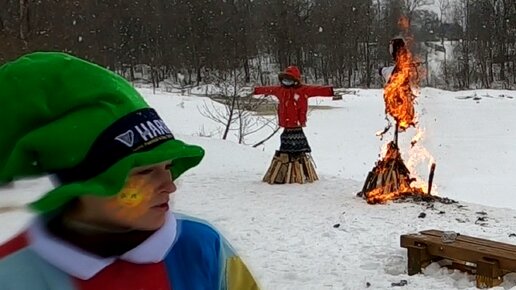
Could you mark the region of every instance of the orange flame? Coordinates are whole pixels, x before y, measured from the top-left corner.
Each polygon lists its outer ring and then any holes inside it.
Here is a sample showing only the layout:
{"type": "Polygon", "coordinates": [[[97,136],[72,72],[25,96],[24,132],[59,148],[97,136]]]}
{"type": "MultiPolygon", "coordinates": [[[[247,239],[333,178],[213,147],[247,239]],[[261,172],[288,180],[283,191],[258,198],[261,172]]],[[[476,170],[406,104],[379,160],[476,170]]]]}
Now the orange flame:
{"type": "MultiPolygon", "coordinates": [[[[416,96],[412,90],[419,88],[420,74],[417,61],[409,49],[410,41],[405,44],[405,47],[399,50],[397,55],[395,68],[389,81],[384,88],[384,99],[386,106],[386,113],[390,114],[395,119],[396,123],[402,131],[411,126],[415,126],[415,118],[414,103],[416,96]]],[[[409,26],[408,18],[402,16],[397,23],[402,29],[407,30],[409,26]]]]}
{"type": "Polygon", "coordinates": [[[398,21],[398,26],[405,31],[407,31],[409,27],[410,23],[408,17],[403,16],[402,15],[398,21]]]}
{"type": "Polygon", "coordinates": [[[391,200],[397,199],[403,196],[407,196],[422,195],[426,194],[419,188],[410,186],[405,183],[402,183],[399,189],[394,191],[390,191],[383,187],[377,188],[368,193],[367,200],[369,204],[385,203],[391,200]]]}
{"type": "Polygon", "coordinates": [[[397,60],[396,66],[390,79],[384,89],[384,98],[386,106],[386,112],[393,117],[401,130],[402,130],[415,125],[415,115],[414,106],[415,94],[414,96],[411,89],[412,81],[415,77],[414,70],[414,61],[409,49],[401,51],[397,60]]]}
{"type": "Polygon", "coordinates": [[[371,204],[382,203],[407,195],[421,195],[425,194],[423,189],[410,185],[416,180],[409,176],[410,173],[403,163],[399,149],[393,142],[387,143],[385,154],[381,160],[377,162],[374,173],[379,177],[375,182],[380,186],[366,193],[367,202],[371,204]],[[396,167],[396,171],[392,169],[396,167]]]}

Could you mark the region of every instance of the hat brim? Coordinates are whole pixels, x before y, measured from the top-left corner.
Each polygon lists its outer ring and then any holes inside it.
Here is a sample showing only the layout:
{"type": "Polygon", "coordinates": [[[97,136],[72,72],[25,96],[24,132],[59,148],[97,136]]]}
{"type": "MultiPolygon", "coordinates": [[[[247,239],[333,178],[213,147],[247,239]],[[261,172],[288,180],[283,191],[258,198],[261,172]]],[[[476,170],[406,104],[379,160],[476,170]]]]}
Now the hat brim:
{"type": "Polygon", "coordinates": [[[131,170],[136,167],[146,166],[167,161],[172,161],[171,173],[174,180],[189,169],[199,164],[204,155],[204,151],[201,147],[187,144],[179,140],[170,140],[156,147],[149,151],[134,153],[122,159],[113,165],[107,170],[93,178],[85,181],[61,185],[50,191],[38,200],[30,204],[30,208],[40,213],[50,212],[59,208],[75,198],[84,195],[89,195],[109,197],[117,194],[123,187],[131,170]]]}
{"type": "Polygon", "coordinates": [[[297,78],[293,75],[285,72],[280,72],[282,73],[279,73],[278,77],[280,81],[283,79],[290,79],[299,83],[301,83],[301,80],[297,78]]]}

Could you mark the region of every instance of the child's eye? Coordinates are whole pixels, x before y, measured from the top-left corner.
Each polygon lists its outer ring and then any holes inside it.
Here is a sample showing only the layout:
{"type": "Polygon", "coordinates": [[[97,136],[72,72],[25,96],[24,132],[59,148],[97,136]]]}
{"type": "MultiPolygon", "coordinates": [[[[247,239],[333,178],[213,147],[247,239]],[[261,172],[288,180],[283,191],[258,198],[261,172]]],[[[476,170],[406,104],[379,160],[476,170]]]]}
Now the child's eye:
{"type": "Polygon", "coordinates": [[[139,175],[146,175],[152,173],[153,169],[143,169],[145,170],[138,171],[134,174],[139,175]]]}
{"type": "Polygon", "coordinates": [[[165,169],[170,170],[172,167],[172,163],[168,164],[165,166],[165,169]]]}

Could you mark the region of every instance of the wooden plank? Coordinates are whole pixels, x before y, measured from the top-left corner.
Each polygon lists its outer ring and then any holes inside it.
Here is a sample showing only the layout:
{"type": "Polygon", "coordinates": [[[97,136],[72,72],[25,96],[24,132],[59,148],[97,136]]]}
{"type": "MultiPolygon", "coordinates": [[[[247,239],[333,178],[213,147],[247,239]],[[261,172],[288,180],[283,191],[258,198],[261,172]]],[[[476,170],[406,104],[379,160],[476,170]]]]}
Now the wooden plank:
{"type": "MultiPolygon", "coordinates": [[[[509,244],[500,242],[494,241],[463,235],[458,235],[457,239],[456,240],[460,241],[467,242],[483,246],[487,246],[501,249],[514,252],[516,256],[516,245],[509,244]]],[[[435,230],[427,230],[419,232],[422,234],[440,237],[442,236],[443,231],[435,230]]]]}
{"type": "Polygon", "coordinates": [[[297,172],[297,168],[295,164],[295,161],[292,161],[291,163],[292,167],[292,171],[290,172],[292,172],[291,183],[298,183],[298,179],[299,173],[297,172]]]}
{"type": "Polygon", "coordinates": [[[288,183],[292,183],[293,179],[292,178],[292,163],[290,162],[289,161],[287,169],[287,173],[286,182],[288,183]]]}
{"type": "Polygon", "coordinates": [[[447,244],[443,243],[440,237],[425,235],[401,235],[401,246],[405,248],[412,246],[421,246],[425,245],[429,254],[433,256],[437,256],[449,259],[456,259],[475,263],[486,258],[498,260],[500,268],[512,271],[516,271],[516,256],[514,252],[498,249],[493,249],[486,246],[483,246],[461,241],[457,241],[447,244]]]}
{"type": "Polygon", "coordinates": [[[272,180],[271,177],[273,169],[275,163],[274,158],[270,165],[264,177],[263,176],[263,181],[272,184],[272,180]]]}
{"type": "Polygon", "coordinates": [[[308,167],[308,160],[306,156],[303,156],[300,161],[301,165],[301,167],[305,175],[307,183],[308,182],[312,182],[311,173],[308,167]]]}
{"type": "Polygon", "coordinates": [[[286,163],[291,161],[290,158],[289,154],[287,153],[280,153],[279,155],[279,159],[282,163],[286,163]]]}
{"type": "Polygon", "coordinates": [[[306,155],[303,159],[303,167],[306,172],[308,182],[314,182],[316,179],[315,169],[313,167],[312,163],[308,157],[307,159],[306,155]]]}
{"type": "Polygon", "coordinates": [[[299,161],[296,161],[295,164],[296,169],[297,167],[298,177],[298,183],[303,184],[304,184],[305,179],[305,175],[303,171],[302,167],[299,161]]]}
{"type": "Polygon", "coordinates": [[[278,171],[278,175],[276,180],[278,184],[279,183],[284,184],[286,181],[287,174],[286,176],[287,170],[287,165],[285,163],[281,163],[280,166],[280,170],[278,171]]]}
{"type": "Polygon", "coordinates": [[[318,176],[314,167],[314,166],[310,160],[308,160],[309,163],[307,165],[309,169],[310,173],[310,174],[312,181],[314,181],[318,180],[318,176]]]}
{"type": "Polygon", "coordinates": [[[371,171],[370,170],[366,178],[361,192],[365,195],[365,193],[369,191],[369,185],[371,181],[373,176],[373,172],[371,171]]]}
{"type": "Polygon", "coordinates": [[[276,183],[277,177],[278,174],[281,168],[281,163],[279,161],[275,160],[274,162],[274,166],[271,174],[270,183],[276,183]]]}

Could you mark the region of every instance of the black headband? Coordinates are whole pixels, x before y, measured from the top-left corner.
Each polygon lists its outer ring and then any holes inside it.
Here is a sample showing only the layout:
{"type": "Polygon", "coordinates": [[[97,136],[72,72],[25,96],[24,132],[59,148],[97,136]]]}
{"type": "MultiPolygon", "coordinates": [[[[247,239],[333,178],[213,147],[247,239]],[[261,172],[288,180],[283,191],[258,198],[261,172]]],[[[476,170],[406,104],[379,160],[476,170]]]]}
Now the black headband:
{"type": "Polygon", "coordinates": [[[94,142],[83,161],[74,167],[56,172],[55,177],[57,181],[63,184],[90,179],[101,173],[118,161],[127,156],[133,153],[147,151],[159,145],[168,140],[173,140],[174,136],[163,121],[158,115],[154,109],[148,108],[144,108],[128,114],[115,122],[101,133],[94,142]]]}

